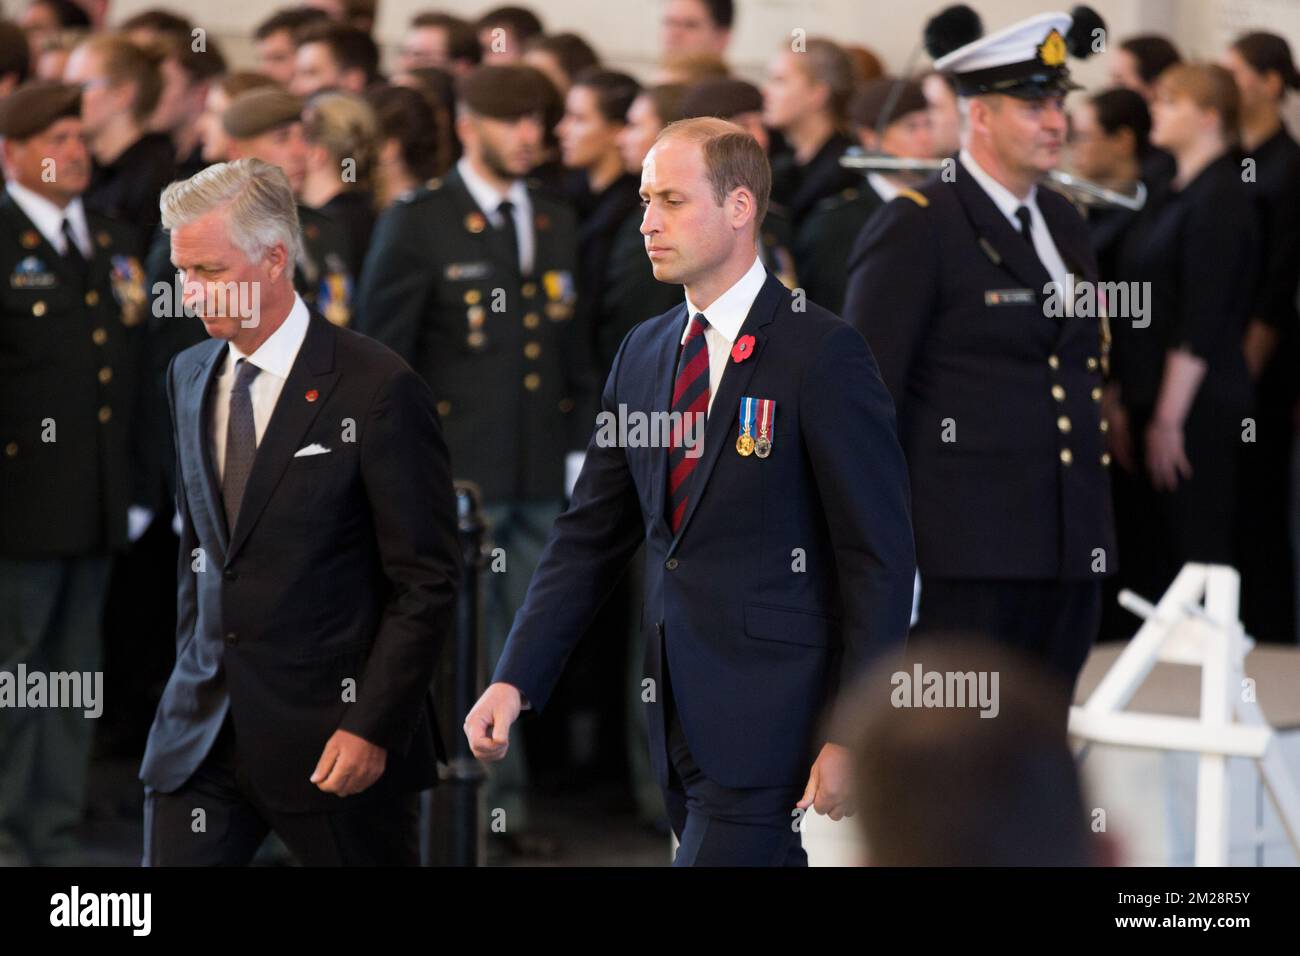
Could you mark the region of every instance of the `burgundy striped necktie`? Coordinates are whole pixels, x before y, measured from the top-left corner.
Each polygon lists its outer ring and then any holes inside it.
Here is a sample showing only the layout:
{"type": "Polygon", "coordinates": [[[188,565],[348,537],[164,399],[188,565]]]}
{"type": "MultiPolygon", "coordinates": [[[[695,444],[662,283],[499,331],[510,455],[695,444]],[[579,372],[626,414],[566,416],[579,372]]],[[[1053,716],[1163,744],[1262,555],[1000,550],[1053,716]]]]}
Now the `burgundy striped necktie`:
{"type": "MultiPolygon", "coordinates": [[[[676,534],[680,527],[687,507],[689,486],[688,479],[700,459],[701,449],[695,449],[693,456],[686,455],[687,449],[683,444],[683,428],[698,415],[701,425],[706,418],[710,394],[708,351],[704,333],[708,321],[702,313],[697,313],[692,319],[680,354],[671,407],[672,413],[680,413],[670,437],[669,458],[669,513],[672,532],[676,534]]],[[[695,427],[686,432],[698,442],[703,441],[703,427],[695,427]]]]}

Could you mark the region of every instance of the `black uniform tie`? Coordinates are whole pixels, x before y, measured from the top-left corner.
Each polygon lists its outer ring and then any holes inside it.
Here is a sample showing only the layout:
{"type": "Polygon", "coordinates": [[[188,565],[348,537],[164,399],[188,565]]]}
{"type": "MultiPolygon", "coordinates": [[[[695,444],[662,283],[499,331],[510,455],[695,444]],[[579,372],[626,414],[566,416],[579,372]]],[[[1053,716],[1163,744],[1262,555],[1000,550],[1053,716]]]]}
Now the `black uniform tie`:
{"type": "Polygon", "coordinates": [[[514,206],[510,200],[503,200],[498,207],[498,212],[501,218],[499,228],[510,252],[510,260],[514,265],[517,271],[522,271],[519,253],[518,233],[513,215],[514,206]]]}
{"type": "Polygon", "coordinates": [[[1030,211],[1027,207],[1022,205],[1016,210],[1015,215],[1020,224],[1020,231],[1022,236],[1029,244],[1031,249],[1035,247],[1032,236],[1032,217],[1030,211]]]}
{"type": "Polygon", "coordinates": [[[87,264],[75,239],[69,218],[65,215],[62,221],[61,229],[65,242],[65,249],[62,258],[75,274],[84,278],[87,268],[87,264]]]}

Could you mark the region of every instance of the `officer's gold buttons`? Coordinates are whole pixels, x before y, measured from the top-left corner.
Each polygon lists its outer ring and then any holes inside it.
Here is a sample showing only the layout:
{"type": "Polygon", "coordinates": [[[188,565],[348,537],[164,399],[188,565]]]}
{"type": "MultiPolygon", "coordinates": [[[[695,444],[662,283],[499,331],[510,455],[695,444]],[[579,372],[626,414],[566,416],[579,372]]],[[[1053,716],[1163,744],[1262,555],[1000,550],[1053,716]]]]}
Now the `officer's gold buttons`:
{"type": "Polygon", "coordinates": [[[1055,355],[1050,355],[1048,359],[1049,368],[1055,369],[1059,369],[1060,365],[1059,357],[1055,355]]]}
{"type": "Polygon", "coordinates": [[[467,336],[467,344],[472,348],[478,349],[483,347],[486,341],[486,335],[481,331],[471,331],[467,336]]]}
{"type": "Polygon", "coordinates": [[[540,375],[536,373],[528,373],[523,380],[524,387],[530,391],[535,391],[540,387],[541,381],[540,375]]]}
{"type": "Polygon", "coordinates": [[[93,289],[86,292],[84,299],[85,304],[92,307],[97,305],[99,301],[99,296],[98,291],[93,289]]]}
{"type": "Polygon", "coordinates": [[[102,406],[98,411],[98,421],[102,424],[106,424],[111,420],[112,414],[111,406],[102,406]]]}
{"type": "Polygon", "coordinates": [[[98,381],[102,384],[107,384],[111,381],[113,374],[111,367],[104,366],[100,369],[97,374],[98,381]]]}
{"type": "Polygon", "coordinates": [[[1092,400],[1099,403],[1102,399],[1102,388],[1098,386],[1092,389],[1091,394],[1092,400]]]}
{"type": "Polygon", "coordinates": [[[1109,421],[1104,418],[1100,420],[1099,427],[1101,432],[1105,433],[1109,431],[1109,421]]]}
{"type": "Polygon", "coordinates": [[[15,441],[11,441],[6,444],[4,449],[6,457],[13,458],[17,456],[18,452],[18,445],[15,441]]]}
{"type": "Polygon", "coordinates": [[[482,297],[481,292],[476,289],[466,290],[464,294],[464,302],[469,305],[474,305],[480,302],[482,297]]]}
{"type": "Polygon", "coordinates": [[[524,345],[524,354],[527,359],[534,360],[538,358],[541,351],[541,347],[539,343],[531,341],[524,345]]]}
{"type": "Polygon", "coordinates": [[[1063,402],[1066,398],[1066,394],[1063,386],[1057,384],[1052,386],[1051,393],[1054,399],[1059,402],[1063,402]]]}
{"type": "Polygon", "coordinates": [[[437,411],[440,416],[445,416],[450,413],[452,406],[450,402],[445,400],[439,400],[436,405],[437,411]]]}
{"type": "Polygon", "coordinates": [[[535,312],[528,312],[523,318],[523,323],[526,329],[535,329],[539,327],[540,323],[540,316],[535,312]]]}
{"type": "Polygon", "coordinates": [[[1073,455],[1071,449],[1065,448],[1060,450],[1059,457],[1063,465],[1071,465],[1073,461],[1073,455]]]}
{"type": "Polygon", "coordinates": [[[1086,366],[1089,371],[1096,371],[1098,367],[1098,358],[1091,356],[1086,359],[1086,366]]]}
{"type": "Polygon", "coordinates": [[[32,314],[38,317],[42,316],[46,313],[47,309],[46,303],[42,300],[39,300],[32,304],[32,314]]]}
{"type": "Polygon", "coordinates": [[[1072,426],[1071,420],[1065,415],[1058,417],[1057,423],[1058,430],[1063,433],[1070,433],[1072,426]]]}
{"type": "Polygon", "coordinates": [[[558,405],[560,412],[567,413],[572,411],[575,404],[573,400],[569,398],[564,398],[559,401],[558,405]]]}
{"type": "Polygon", "coordinates": [[[528,281],[524,283],[521,290],[524,297],[531,298],[535,296],[537,292],[537,286],[535,282],[528,281]]]}
{"type": "Polygon", "coordinates": [[[1103,467],[1109,467],[1111,460],[1111,455],[1108,453],[1103,453],[1100,457],[1100,462],[1103,467]]]}
{"type": "Polygon", "coordinates": [[[107,342],[107,333],[105,329],[101,328],[95,328],[92,333],[92,340],[94,344],[102,346],[107,342]]]}

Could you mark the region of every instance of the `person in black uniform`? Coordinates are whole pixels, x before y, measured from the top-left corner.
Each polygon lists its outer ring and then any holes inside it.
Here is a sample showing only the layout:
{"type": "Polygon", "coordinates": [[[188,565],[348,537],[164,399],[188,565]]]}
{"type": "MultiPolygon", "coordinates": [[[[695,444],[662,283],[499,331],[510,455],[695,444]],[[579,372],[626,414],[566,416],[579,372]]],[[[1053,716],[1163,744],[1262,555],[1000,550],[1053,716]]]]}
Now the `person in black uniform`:
{"type": "Polygon", "coordinates": [[[841,166],[839,160],[852,144],[847,135],[846,108],[853,91],[854,73],[851,59],[838,45],[827,39],[809,38],[802,52],[784,49],[772,59],[763,89],[765,125],[779,132],[791,150],[773,160],[772,202],[785,211],[795,232],[819,201],[858,184],[858,174],[841,166]]]}
{"type": "MultiPolygon", "coordinates": [[[[1070,151],[1072,171],[1097,184],[1126,194],[1137,181],[1144,181],[1149,192],[1161,184],[1155,182],[1145,182],[1142,177],[1149,168],[1151,118],[1146,102],[1137,92],[1123,87],[1099,92],[1079,105],[1071,114],[1070,151]]],[[[1114,278],[1115,258],[1126,234],[1136,217],[1135,211],[1123,207],[1098,205],[1087,209],[1086,214],[1102,279],[1114,278]]]]}
{"type": "MultiPolygon", "coordinates": [[[[637,206],[630,211],[612,241],[607,268],[607,281],[601,292],[601,317],[596,330],[596,356],[598,380],[603,380],[624,337],[633,326],[651,316],[660,314],[678,303],[682,295],[681,287],[657,281],[645,250],[645,238],[641,232],[644,211],[638,198],[637,206]]],[[[624,129],[619,135],[618,142],[625,170],[639,178],[643,162],[660,131],[669,123],[681,118],[680,107],[686,87],[679,84],[663,84],[642,89],[628,110],[624,129]]]]}
{"type": "MultiPolygon", "coordinates": [[[[594,423],[594,378],[586,348],[590,331],[577,325],[577,229],[571,210],[527,186],[524,177],[534,165],[542,140],[546,80],[532,67],[483,65],[459,80],[457,128],[466,153],[448,175],[398,201],[379,218],[364,269],[357,305],[358,329],[394,349],[431,384],[457,478],[478,485],[498,562],[486,579],[485,631],[489,666],[494,665],[564,497],[566,453],[584,447],[594,423]]],[[[522,752],[494,779],[488,805],[506,812],[507,839],[513,841],[527,831],[522,789],[525,779],[522,752]]]]}
{"type": "Polygon", "coordinates": [[[1100,403],[1106,335],[1104,321],[1086,310],[1069,309],[1059,319],[1049,302],[1071,274],[1092,282],[1097,278],[1086,225],[1067,199],[1039,185],[1059,161],[1065,137],[1064,94],[1071,89],[1064,38],[1073,20],[1065,14],[1043,14],[987,38],[966,44],[935,62],[956,80],[963,117],[963,147],[950,177],[937,176],[916,192],[904,191],[868,223],[851,253],[844,316],[866,336],[894,399],[910,473],[920,586],[918,632],[974,631],[1021,649],[1071,688],[1095,638],[1100,609],[1100,581],[1115,561],[1109,480],[1100,403]]]}
{"type": "Polygon", "coordinates": [[[175,176],[175,153],[169,136],[147,128],[162,90],[160,49],[139,46],[122,36],[109,34],[91,37],[75,49],[65,69],[65,81],[82,87],[83,121],[95,164],[84,200],[89,210],[119,221],[136,235],[132,253],[143,260],[160,218],[158,203],[162,190],[175,176]]]}
{"type": "Polygon", "coordinates": [[[1152,196],[1126,238],[1117,260],[1116,279],[1149,288],[1148,314],[1141,320],[1114,322],[1114,377],[1108,398],[1112,447],[1137,504],[1131,511],[1142,523],[1121,526],[1120,559],[1126,581],[1147,599],[1157,600],[1186,561],[1232,564],[1240,454],[1252,406],[1252,389],[1240,343],[1255,298],[1258,233],[1254,201],[1234,151],[1239,99],[1232,77],[1222,66],[1180,63],[1161,74],[1153,107],[1153,141],[1176,157],[1177,173],[1169,187],[1152,196]]]}
{"type": "MultiPolygon", "coordinates": [[[[145,449],[136,444],[133,420],[140,398],[136,368],[145,306],[141,270],[130,234],[117,224],[84,208],[81,196],[89,181],[91,160],[83,138],[79,89],[61,84],[32,81],[0,102],[0,126],[6,187],[0,195],[0,265],[10,277],[0,294],[0,603],[0,667],[14,675],[19,664],[31,673],[78,673],[88,682],[101,666],[100,620],[113,556],[148,522],[148,516],[130,506],[142,501],[136,483],[145,449]],[[49,158],[60,172],[54,180],[42,175],[49,158]]],[[[82,707],[4,708],[0,721],[0,862],[53,865],[73,863],[76,846],[73,829],[81,820],[85,777],[95,721],[85,715],[103,705],[102,686],[82,685],[99,700],[82,707]]]]}
{"type": "Polygon", "coordinates": [[[188,178],[209,164],[203,157],[202,118],[209,93],[215,82],[227,69],[225,59],[213,40],[209,37],[203,50],[194,50],[194,42],[188,32],[181,37],[170,36],[163,39],[165,57],[161,64],[162,90],[151,121],[152,128],[171,137],[175,158],[175,176],[179,179],[188,178]]]}
{"type": "Polygon", "coordinates": [[[301,197],[304,204],[317,210],[343,227],[348,237],[348,272],[353,277],[359,276],[369,244],[376,216],[373,180],[378,148],[378,120],[366,100],[354,94],[328,92],[315,95],[308,101],[303,113],[303,130],[306,146],[305,173],[301,197]]]}
{"type": "Polygon", "coordinates": [[[299,98],[277,87],[262,87],[242,93],[231,101],[222,116],[223,128],[228,137],[227,152],[229,159],[256,158],[282,167],[299,199],[299,214],[303,240],[295,273],[295,288],[310,308],[315,309],[333,324],[347,326],[352,322],[355,278],[348,269],[351,254],[347,230],[331,217],[301,202],[306,173],[307,146],[301,119],[303,104],[299,98]]]}
{"type": "Polygon", "coordinates": [[[627,114],[640,89],[636,80],[625,74],[595,68],[579,75],[566,98],[565,114],[556,130],[565,167],[583,172],[587,187],[575,208],[578,221],[578,307],[580,324],[593,335],[590,347],[595,354],[600,342],[610,339],[601,327],[604,316],[601,311],[602,293],[608,280],[610,256],[615,234],[633,211],[640,208],[639,177],[626,169],[618,144],[618,137],[625,127],[627,114]]]}
{"type": "MultiPolygon", "coordinates": [[[[763,93],[755,86],[745,81],[728,77],[720,77],[700,81],[689,86],[682,97],[679,110],[682,118],[714,117],[732,122],[754,137],[766,153],[770,147],[768,132],[762,121],[764,106],[763,93]]],[[[764,265],[790,290],[799,284],[795,259],[792,250],[794,228],[789,212],[774,201],[769,207],[761,225],[759,240],[759,255],[764,265]]]]}
{"type": "Polygon", "coordinates": [[[1291,643],[1297,640],[1295,613],[1295,563],[1288,520],[1293,483],[1292,464],[1297,401],[1300,397],[1300,315],[1297,311],[1297,288],[1300,283],[1300,147],[1284,123],[1281,113],[1288,89],[1300,89],[1300,77],[1286,39],[1271,33],[1250,33],[1235,41],[1220,62],[1233,74],[1241,99],[1241,146],[1254,165],[1253,193],[1260,218],[1263,267],[1259,296],[1248,323],[1244,345],[1248,370],[1256,382],[1256,417],[1259,427],[1255,442],[1243,446],[1239,568],[1242,573],[1242,619],[1249,633],[1262,640],[1291,643]]]}
{"type": "MultiPolygon", "coordinates": [[[[819,202],[808,215],[794,238],[793,252],[799,283],[810,300],[839,315],[842,309],[847,275],[848,256],[855,240],[870,218],[903,188],[910,188],[926,177],[913,174],[871,171],[857,184],[819,202]]],[[[919,82],[883,77],[863,84],[850,102],[848,116],[861,146],[869,152],[881,152],[895,157],[927,160],[935,157],[929,107],[919,82]]]]}

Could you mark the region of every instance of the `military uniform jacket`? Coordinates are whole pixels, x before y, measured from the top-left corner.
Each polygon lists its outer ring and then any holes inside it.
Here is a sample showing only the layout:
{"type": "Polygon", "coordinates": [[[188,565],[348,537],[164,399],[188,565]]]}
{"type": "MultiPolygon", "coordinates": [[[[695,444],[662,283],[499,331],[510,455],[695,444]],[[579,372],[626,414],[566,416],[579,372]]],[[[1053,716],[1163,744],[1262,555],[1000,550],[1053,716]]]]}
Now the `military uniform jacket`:
{"type": "MultiPolygon", "coordinates": [[[[953,183],[936,179],[888,204],[867,224],[851,252],[844,314],[867,338],[898,409],[900,435],[911,475],[918,567],[923,577],[1083,580],[1113,569],[1115,557],[1109,475],[1100,404],[1108,338],[1105,321],[1094,315],[1057,318],[1046,313],[1044,289],[1051,280],[1035,253],[960,163],[953,183]]],[[[1037,203],[1069,272],[1091,281],[1097,277],[1086,225],[1064,197],[1040,187],[1037,203]]]]}
{"type": "Polygon", "coordinates": [[[568,207],[530,190],[536,238],[533,275],[521,276],[504,232],[495,229],[454,170],[447,177],[413,193],[387,210],[377,223],[357,301],[358,328],[392,348],[428,381],[435,395],[456,479],[475,481],[487,501],[557,499],[563,496],[565,451],[584,448],[594,426],[596,386],[588,330],[580,329],[575,319],[576,224],[568,207]]]}
{"type": "Polygon", "coordinates": [[[841,314],[844,302],[848,257],[858,235],[867,222],[883,205],[883,200],[865,179],[860,185],[843,190],[840,194],[821,200],[803,222],[794,240],[793,253],[799,284],[810,300],[836,314],[841,314]]]}
{"type": "Polygon", "coordinates": [[[142,267],[133,252],[135,237],[127,228],[87,211],[93,248],[84,284],[5,190],[0,190],[0,264],[5,276],[0,309],[0,555],[27,559],[94,554],[125,546],[128,505],[148,498],[134,483],[142,478],[141,458],[146,452],[131,424],[143,396],[138,372],[146,307],[142,267]]]}
{"type": "Polygon", "coordinates": [[[302,239],[302,243],[294,274],[294,287],[309,308],[321,314],[334,325],[346,327],[352,324],[356,276],[351,272],[352,240],[345,226],[322,211],[299,205],[298,209],[302,239]]]}

